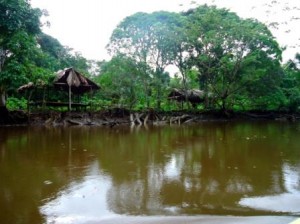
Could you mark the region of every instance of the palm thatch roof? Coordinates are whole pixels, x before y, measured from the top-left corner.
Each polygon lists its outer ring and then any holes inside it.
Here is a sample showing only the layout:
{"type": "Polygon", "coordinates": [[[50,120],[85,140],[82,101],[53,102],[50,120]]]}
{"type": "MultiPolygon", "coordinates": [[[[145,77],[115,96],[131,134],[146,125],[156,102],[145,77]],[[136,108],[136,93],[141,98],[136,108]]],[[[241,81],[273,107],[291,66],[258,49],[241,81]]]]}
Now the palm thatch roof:
{"type": "Polygon", "coordinates": [[[168,98],[169,99],[179,101],[179,102],[184,101],[188,101],[192,103],[200,103],[204,101],[205,96],[205,92],[201,90],[195,89],[186,90],[182,89],[177,89],[175,88],[169,93],[168,98]]]}
{"type": "Polygon", "coordinates": [[[33,82],[30,82],[26,84],[21,86],[17,89],[17,92],[21,92],[19,93],[26,91],[24,90],[33,89],[35,86],[33,82]]]}
{"type": "Polygon", "coordinates": [[[67,68],[59,71],[55,74],[57,74],[57,76],[53,84],[57,89],[67,91],[71,90],[72,93],[77,94],[81,94],[95,90],[97,90],[101,88],[95,83],[74,69],[72,68],[67,68]]]}

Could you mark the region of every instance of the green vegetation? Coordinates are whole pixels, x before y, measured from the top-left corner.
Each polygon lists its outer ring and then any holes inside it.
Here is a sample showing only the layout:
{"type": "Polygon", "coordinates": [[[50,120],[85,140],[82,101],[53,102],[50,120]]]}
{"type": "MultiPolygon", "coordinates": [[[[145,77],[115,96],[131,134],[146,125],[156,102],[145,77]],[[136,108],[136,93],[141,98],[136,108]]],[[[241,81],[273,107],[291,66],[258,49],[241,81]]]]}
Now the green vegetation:
{"type": "MultiPolygon", "coordinates": [[[[56,71],[68,67],[73,67],[95,81],[101,86],[101,90],[92,98],[85,99],[98,107],[96,109],[111,107],[122,107],[132,110],[142,110],[153,108],[160,110],[175,110],[181,108],[176,102],[171,102],[167,96],[173,88],[186,90],[193,89],[199,89],[205,92],[204,103],[197,106],[196,110],[247,111],[251,110],[297,112],[300,108],[300,54],[296,55],[294,59],[282,64],[282,50],[269,30],[267,26],[253,19],[243,19],[228,10],[205,5],[180,13],[167,12],[137,13],[124,19],[115,29],[107,46],[108,51],[112,54],[112,60],[99,62],[87,60],[79,53],[63,45],[55,38],[45,34],[41,30],[40,18],[43,14],[42,10],[32,8],[28,0],[0,0],[0,108],[17,109],[25,109],[27,100],[15,90],[28,82],[48,84],[52,82],[56,71]],[[168,71],[169,66],[176,67],[177,74],[171,76],[168,71]]],[[[184,103],[184,108],[191,108],[190,103],[184,103]]]]}

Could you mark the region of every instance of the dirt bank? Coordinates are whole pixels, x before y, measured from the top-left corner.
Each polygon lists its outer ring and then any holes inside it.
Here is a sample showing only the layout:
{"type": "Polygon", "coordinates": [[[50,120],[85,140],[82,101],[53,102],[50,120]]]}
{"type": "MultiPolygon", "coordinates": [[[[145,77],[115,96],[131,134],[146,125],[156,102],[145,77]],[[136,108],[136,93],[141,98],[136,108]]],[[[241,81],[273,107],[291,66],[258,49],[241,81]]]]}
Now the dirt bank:
{"type": "Polygon", "coordinates": [[[187,124],[206,121],[229,120],[271,120],[288,121],[292,122],[300,120],[300,114],[294,114],[278,112],[260,112],[254,111],[250,112],[236,113],[206,112],[181,111],[159,112],[153,110],[143,111],[129,111],[125,109],[116,108],[95,112],[56,112],[52,111],[42,112],[32,112],[28,114],[22,111],[12,111],[6,114],[6,120],[2,118],[2,123],[0,125],[14,125],[18,124],[29,125],[40,125],[57,126],[62,125],[66,126],[71,125],[82,125],[105,126],[112,127],[122,125],[129,125],[133,126],[148,125],[187,124]]]}
{"type": "Polygon", "coordinates": [[[0,126],[3,125],[15,125],[24,124],[28,124],[28,118],[27,114],[23,111],[20,110],[16,111],[9,111],[5,108],[7,107],[0,107],[0,126]]]}

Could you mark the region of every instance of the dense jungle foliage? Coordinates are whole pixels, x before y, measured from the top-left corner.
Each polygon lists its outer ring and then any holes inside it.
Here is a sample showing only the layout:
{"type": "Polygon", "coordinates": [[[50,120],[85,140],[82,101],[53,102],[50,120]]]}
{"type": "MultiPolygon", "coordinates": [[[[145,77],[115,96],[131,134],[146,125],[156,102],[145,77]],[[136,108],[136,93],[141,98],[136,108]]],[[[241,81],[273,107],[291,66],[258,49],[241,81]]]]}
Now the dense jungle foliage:
{"type": "Polygon", "coordinates": [[[201,6],[179,13],[161,11],[150,13],[137,13],[126,18],[116,27],[107,46],[107,50],[111,53],[112,58],[108,61],[90,61],[68,47],[63,45],[56,39],[42,32],[42,27],[47,24],[41,24],[40,18],[47,13],[43,10],[32,8],[28,0],[0,0],[0,107],[12,110],[26,108],[26,97],[15,90],[22,85],[31,82],[38,86],[52,83],[55,72],[63,68],[72,67],[78,70],[101,86],[101,90],[92,97],[84,97],[85,102],[92,104],[96,110],[103,108],[122,107],[133,110],[142,110],[152,108],[159,110],[176,110],[184,108],[191,109],[190,103],[180,104],[170,101],[167,97],[170,91],[175,88],[184,90],[197,89],[205,91],[204,102],[198,105],[194,110],[224,110],[243,111],[254,110],[265,111],[272,110],[290,112],[297,112],[300,108],[300,53],[286,63],[282,63],[282,50],[267,26],[254,19],[243,19],[228,10],[205,5],[201,6]]]}

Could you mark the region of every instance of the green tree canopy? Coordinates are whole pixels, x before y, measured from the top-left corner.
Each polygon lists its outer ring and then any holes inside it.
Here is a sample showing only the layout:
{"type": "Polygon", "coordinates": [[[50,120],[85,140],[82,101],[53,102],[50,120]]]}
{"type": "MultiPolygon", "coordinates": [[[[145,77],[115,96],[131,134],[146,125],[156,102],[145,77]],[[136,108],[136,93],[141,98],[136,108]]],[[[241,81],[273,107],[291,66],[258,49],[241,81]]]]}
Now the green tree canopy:
{"type": "MultiPolygon", "coordinates": [[[[124,19],[113,32],[108,48],[113,54],[122,53],[136,61],[146,63],[152,70],[153,84],[156,88],[158,109],[163,86],[163,75],[166,67],[171,64],[176,65],[182,75],[183,87],[187,89],[187,75],[191,71],[198,71],[199,88],[214,96],[215,106],[224,110],[231,109],[234,104],[242,99],[241,94],[247,97],[258,83],[261,89],[272,91],[280,82],[280,64],[282,51],[266,25],[252,19],[243,19],[225,9],[220,9],[204,5],[181,13],[159,12],[150,13],[137,13],[124,19]]],[[[254,91],[262,97],[270,93],[266,91],[254,91]]]]}
{"type": "Polygon", "coordinates": [[[135,61],[147,64],[152,70],[151,74],[152,80],[151,85],[154,86],[154,90],[158,110],[160,107],[163,91],[166,86],[168,78],[165,72],[166,67],[172,63],[174,56],[174,44],[171,38],[174,38],[176,30],[170,28],[178,25],[179,20],[177,20],[179,15],[175,13],[161,11],[149,14],[147,13],[137,13],[124,19],[117,27],[112,34],[110,42],[108,46],[109,51],[115,54],[121,53],[135,60],[135,61]]]}
{"type": "Polygon", "coordinates": [[[138,63],[130,58],[123,55],[117,55],[108,62],[102,64],[101,69],[101,75],[96,79],[102,87],[102,94],[105,99],[110,100],[112,104],[130,108],[131,109],[138,106],[145,107],[147,96],[147,89],[143,88],[142,83],[147,81],[150,77],[145,75],[144,71],[146,70],[141,63],[138,63]]]}
{"type": "Polygon", "coordinates": [[[28,55],[32,53],[32,51],[35,47],[35,36],[41,32],[39,19],[41,15],[41,11],[38,9],[33,9],[28,0],[1,0],[0,3],[0,97],[0,107],[5,106],[5,91],[10,87],[17,83],[19,79],[24,79],[25,75],[28,71],[26,66],[29,62],[28,59],[28,55]]]}
{"type": "MultiPolygon", "coordinates": [[[[199,73],[199,87],[207,92],[212,92],[216,99],[216,102],[220,102],[222,109],[226,109],[248,86],[256,82],[266,76],[275,76],[279,73],[268,67],[273,67],[280,68],[281,50],[271,33],[266,26],[256,20],[239,18],[236,14],[224,9],[218,9],[214,7],[209,7],[205,5],[185,12],[184,14],[189,20],[186,32],[188,33],[191,38],[189,42],[190,46],[189,55],[191,65],[196,67],[199,73]]],[[[271,82],[266,84],[271,86],[271,82]]]]}

